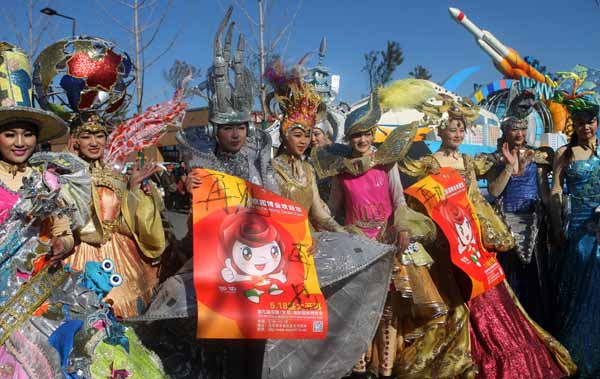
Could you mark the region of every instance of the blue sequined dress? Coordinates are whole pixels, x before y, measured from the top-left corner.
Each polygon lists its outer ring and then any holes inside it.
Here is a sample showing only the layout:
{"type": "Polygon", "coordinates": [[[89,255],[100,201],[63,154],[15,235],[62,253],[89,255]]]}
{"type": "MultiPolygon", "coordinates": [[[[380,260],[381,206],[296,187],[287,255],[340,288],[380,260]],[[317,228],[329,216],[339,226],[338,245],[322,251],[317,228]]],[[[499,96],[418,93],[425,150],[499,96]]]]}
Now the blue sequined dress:
{"type": "Polygon", "coordinates": [[[544,218],[543,210],[540,205],[537,177],[537,163],[530,162],[521,175],[512,175],[500,197],[502,201],[502,209],[507,223],[510,227],[518,246],[513,251],[505,253],[499,253],[498,258],[505,272],[507,279],[520,301],[532,318],[543,325],[545,325],[544,319],[547,302],[543,297],[547,269],[546,268],[545,229],[541,222],[544,218]]]}
{"type": "Polygon", "coordinates": [[[567,247],[558,259],[556,266],[560,268],[559,274],[559,295],[558,314],[559,328],[557,337],[569,350],[580,371],[580,378],[600,378],[600,249],[596,237],[597,221],[594,216],[595,209],[600,205],[600,157],[593,155],[588,160],[574,161],[565,168],[566,182],[571,204],[571,210],[567,220],[568,224],[567,235],[567,247]]]}

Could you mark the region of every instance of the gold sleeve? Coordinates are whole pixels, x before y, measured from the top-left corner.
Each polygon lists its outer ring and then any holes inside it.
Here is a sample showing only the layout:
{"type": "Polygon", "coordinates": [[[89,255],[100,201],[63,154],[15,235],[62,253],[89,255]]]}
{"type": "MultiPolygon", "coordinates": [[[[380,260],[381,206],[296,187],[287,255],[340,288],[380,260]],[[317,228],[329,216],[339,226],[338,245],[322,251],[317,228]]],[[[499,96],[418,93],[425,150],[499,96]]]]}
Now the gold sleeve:
{"type": "Polygon", "coordinates": [[[489,157],[485,154],[480,154],[475,157],[471,159],[475,173],[476,177],[479,178],[485,177],[489,171],[494,165],[494,161],[489,157]]]}
{"type": "Polygon", "coordinates": [[[404,204],[397,207],[394,212],[394,226],[397,231],[408,231],[410,235],[411,240],[414,241],[426,242],[435,240],[436,234],[436,224],[427,216],[414,210],[407,205],[404,204]]]}
{"type": "Polygon", "coordinates": [[[487,178],[488,186],[488,191],[491,195],[495,197],[499,197],[502,193],[506,187],[512,175],[513,170],[513,166],[507,163],[506,163],[503,170],[488,170],[487,178]]]}
{"type": "Polygon", "coordinates": [[[414,160],[406,156],[402,161],[398,162],[398,167],[400,171],[404,174],[409,176],[418,178],[422,178],[430,174],[432,170],[436,168],[436,163],[432,155],[427,155],[422,157],[417,160],[414,160]]]}
{"type": "Polygon", "coordinates": [[[151,183],[151,189],[152,193],[149,197],[140,189],[128,190],[123,198],[121,209],[122,214],[138,246],[144,255],[150,258],[158,258],[164,251],[166,244],[163,224],[160,213],[163,207],[161,198],[156,187],[151,183]]]}
{"type": "Polygon", "coordinates": [[[53,217],[51,221],[52,222],[51,231],[52,237],[57,238],[62,238],[66,253],[72,250],[74,246],[74,240],[72,232],[70,225],[70,219],[64,216],[59,217],[53,217]]]}

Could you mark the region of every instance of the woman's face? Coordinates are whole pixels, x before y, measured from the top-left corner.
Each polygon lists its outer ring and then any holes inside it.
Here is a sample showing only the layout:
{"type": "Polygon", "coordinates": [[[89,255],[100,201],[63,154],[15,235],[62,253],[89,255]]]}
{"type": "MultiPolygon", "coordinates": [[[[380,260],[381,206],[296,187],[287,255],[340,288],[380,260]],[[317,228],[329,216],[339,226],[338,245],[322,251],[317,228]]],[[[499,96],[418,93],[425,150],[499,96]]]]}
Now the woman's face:
{"type": "Polygon", "coordinates": [[[286,146],[289,153],[297,157],[301,157],[309,146],[311,139],[311,129],[303,130],[302,128],[296,127],[292,129],[288,133],[286,139],[286,146]]]}
{"type": "Polygon", "coordinates": [[[590,118],[574,118],[573,125],[579,141],[588,141],[592,139],[596,136],[598,129],[598,121],[597,117],[590,118]]]}
{"type": "Polygon", "coordinates": [[[519,129],[507,128],[504,132],[504,137],[507,143],[512,147],[520,147],[525,145],[526,141],[527,129],[519,129]]]}
{"type": "Polygon", "coordinates": [[[14,125],[0,129],[0,155],[4,161],[13,164],[21,164],[26,162],[33,153],[37,143],[37,136],[35,126],[26,124],[14,124],[14,125]]]}
{"type": "Polygon", "coordinates": [[[103,156],[106,143],[106,135],[103,131],[94,132],[82,131],[76,141],[79,154],[79,156],[87,160],[98,160],[103,156]]]}
{"type": "Polygon", "coordinates": [[[363,156],[369,154],[371,151],[371,147],[373,142],[374,136],[372,131],[365,131],[363,132],[355,133],[351,135],[349,140],[350,146],[354,152],[358,153],[363,156]]]}
{"type": "Polygon", "coordinates": [[[448,126],[444,129],[439,132],[440,137],[445,147],[453,149],[458,149],[464,139],[465,135],[465,128],[464,124],[462,120],[457,120],[453,119],[448,122],[448,126]]]}
{"type": "Polygon", "coordinates": [[[311,147],[315,148],[317,147],[321,147],[326,145],[329,144],[329,141],[326,134],[320,129],[319,129],[314,128],[313,131],[311,141],[311,147]]]}

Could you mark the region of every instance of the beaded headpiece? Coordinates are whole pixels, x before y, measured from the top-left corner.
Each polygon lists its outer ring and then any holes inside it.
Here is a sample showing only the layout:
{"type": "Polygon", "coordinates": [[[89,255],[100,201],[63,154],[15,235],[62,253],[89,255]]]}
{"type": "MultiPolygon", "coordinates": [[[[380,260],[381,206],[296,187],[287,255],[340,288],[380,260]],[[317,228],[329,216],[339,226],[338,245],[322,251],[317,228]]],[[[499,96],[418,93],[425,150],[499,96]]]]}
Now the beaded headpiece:
{"type": "Polygon", "coordinates": [[[85,122],[81,122],[79,125],[74,127],[72,131],[72,135],[78,137],[82,132],[86,132],[93,133],[101,132],[107,135],[109,134],[108,130],[101,120],[99,116],[94,114],[89,116],[85,122]]]}
{"type": "Polygon", "coordinates": [[[501,122],[501,127],[503,130],[508,129],[516,129],[521,130],[526,129],[528,128],[528,124],[527,119],[522,119],[512,116],[504,118],[501,122]]]}

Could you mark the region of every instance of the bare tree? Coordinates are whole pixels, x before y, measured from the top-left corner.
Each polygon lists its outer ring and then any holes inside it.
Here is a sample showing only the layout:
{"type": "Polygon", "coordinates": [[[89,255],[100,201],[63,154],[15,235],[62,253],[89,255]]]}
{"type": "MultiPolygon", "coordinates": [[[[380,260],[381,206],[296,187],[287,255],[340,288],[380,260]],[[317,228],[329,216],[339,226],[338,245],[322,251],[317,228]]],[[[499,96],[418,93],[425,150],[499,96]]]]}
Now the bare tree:
{"type": "Polygon", "coordinates": [[[172,7],[174,0],[113,0],[113,3],[129,9],[132,17],[132,26],[128,26],[127,23],[123,22],[110,11],[105,0],[96,0],[96,2],[102,10],[117,26],[127,32],[133,40],[135,46],[136,80],[136,110],[139,115],[143,110],[144,72],[154,64],[168,52],[173,46],[180,32],[176,33],[165,47],[151,58],[147,59],[146,54],[149,49],[156,40],[172,7]]]}
{"type": "Polygon", "coordinates": [[[429,80],[432,76],[429,70],[423,66],[422,65],[418,65],[412,70],[414,71],[409,72],[409,76],[411,76],[415,78],[416,79],[422,79],[429,80]]]}
{"type": "MultiPolygon", "coordinates": [[[[198,77],[201,73],[201,69],[190,64],[184,61],[176,60],[175,61],[169,70],[163,70],[163,77],[169,84],[173,89],[179,89],[182,85],[182,81],[187,77],[191,75],[192,78],[198,77]]],[[[196,94],[199,94],[196,88],[186,88],[184,95],[184,98],[189,98],[196,94]]]]}
{"type": "MultiPolygon", "coordinates": [[[[57,23],[49,17],[39,12],[39,7],[42,0],[28,0],[21,2],[15,2],[14,7],[19,6],[16,4],[22,4],[26,9],[26,19],[27,29],[23,30],[21,21],[17,12],[12,8],[8,11],[9,7],[3,7],[1,11],[6,24],[13,33],[17,45],[26,51],[30,62],[33,62],[33,57],[37,54],[41,47],[43,42],[50,41],[54,39],[57,23]]],[[[43,5],[51,5],[52,1],[45,1],[43,5]]]]}
{"type": "Polygon", "coordinates": [[[404,60],[403,51],[398,42],[394,41],[388,41],[385,50],[377,51],[372,51],[364,54],[365,63],[363,66],[362,71],[368,73],[370,90],[372,91],[378,87],[387,84],[392,78],[392,76],[396,69],[404,60]]]}

